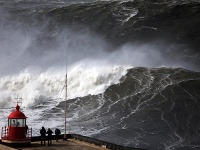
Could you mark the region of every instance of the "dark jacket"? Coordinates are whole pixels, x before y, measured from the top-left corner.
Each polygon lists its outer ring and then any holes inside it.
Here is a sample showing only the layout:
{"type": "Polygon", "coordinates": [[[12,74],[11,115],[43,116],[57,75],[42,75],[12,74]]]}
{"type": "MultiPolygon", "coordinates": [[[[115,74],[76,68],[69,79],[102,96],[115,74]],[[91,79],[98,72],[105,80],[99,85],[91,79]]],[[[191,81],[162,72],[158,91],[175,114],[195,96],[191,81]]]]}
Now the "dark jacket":
{"type": "Polygon", "coordinates": [[[48,135],[48,137],[51,137],[53,132],[51,129],[47,129],[49,130],[46,132],[48,135]]]}
{"type": "Polygon", "coordinates": [[[46,131],[44,127],[42,127],[42,129],[40,131],[41,136],[44,136],[42,137],[46,136],[46,131]]]}
{"type": "Polygon", "coordinates": [[[55,135],[60,135],[61,133],[59,129],[56,129],[55,131],[55,135]]]}

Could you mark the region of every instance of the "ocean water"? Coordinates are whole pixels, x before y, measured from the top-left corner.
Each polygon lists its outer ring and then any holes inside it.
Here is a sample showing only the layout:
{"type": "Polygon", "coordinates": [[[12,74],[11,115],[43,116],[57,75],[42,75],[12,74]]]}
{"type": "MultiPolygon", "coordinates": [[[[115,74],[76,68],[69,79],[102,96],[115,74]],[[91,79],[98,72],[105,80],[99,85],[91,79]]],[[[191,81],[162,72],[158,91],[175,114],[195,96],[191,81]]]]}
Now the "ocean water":
{"type": "Polygon", "coordinates": [[[122,145],[155,150],[160,149],[172,150],[181,149],[200,149],[200,127],[200,89],[199,46],[200,2],[195,0],[169,1],[120,0],[112,1],[108,0],[104,1],[91,0],[83,1],[57,0],[53,1],[37,0],[39,1],[28,0],[0,0],[0,7],[0,98],[0,126],[7,126],[7,117],[15,108],[17,100],[27,118],[27,125],[33,128],[33,135],[39,135],[39,131],[42,126],[53,129],[59,127],[64,134],[64,101],[67,100],[67,133],[75,133],[122,145]],[[67,72],[67,99],[65,95],[65,78],[67,72]]]}

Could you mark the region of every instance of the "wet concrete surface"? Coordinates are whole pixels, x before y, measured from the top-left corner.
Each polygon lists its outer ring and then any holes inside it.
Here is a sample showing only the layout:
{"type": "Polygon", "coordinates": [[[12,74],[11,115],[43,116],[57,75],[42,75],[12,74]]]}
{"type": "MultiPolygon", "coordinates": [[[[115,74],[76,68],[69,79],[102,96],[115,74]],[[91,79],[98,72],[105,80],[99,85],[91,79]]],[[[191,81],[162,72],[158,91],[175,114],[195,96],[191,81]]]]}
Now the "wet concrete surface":
{"type": "MultiPolygon", "coordinates": [[[[95,144],[91,144],[86,142],[79,141],[74,139],[68,139],[67,141],[59,140],[57,143],[54,139],[52,142],[52,145],[48,146],[48,144],[46,140],[46,145],[41,145],[40,141],[35,142],[31,142],[31,146],[30,147],[26,147],[16,148],[16,150],[108,150],[108,149],[102,146],[102,147],[94,145],[95,144]]],[[[1,149],[4,150],[15,150],[13,149],[1,149]]]]}

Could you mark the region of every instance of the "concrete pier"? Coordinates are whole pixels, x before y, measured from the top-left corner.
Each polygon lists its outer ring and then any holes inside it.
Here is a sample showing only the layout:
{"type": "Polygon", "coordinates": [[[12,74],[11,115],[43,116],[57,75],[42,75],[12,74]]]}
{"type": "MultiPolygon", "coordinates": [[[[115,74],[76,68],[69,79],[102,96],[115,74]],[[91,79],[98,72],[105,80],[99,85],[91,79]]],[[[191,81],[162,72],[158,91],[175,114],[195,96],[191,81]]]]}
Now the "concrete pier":
{"type": "Polygon", "coordinates": [[[13,148],[0,144],[0,150],[15,150],[17,149],[13,148]]]}
{"type": "Polygon", "coordinates": [[[139,148],[129,147],[127,147],[103,141],[80,135],[74,134],[67,134],[67,140],[64,140],[64,135],[60,135],[58,143],[57,141],[56,143],[55,136],[53,136],[52,145],[48,146],[48,142],[46,139],[46,145],[41,145],[40,136],[32,137],[31,142],[31,144],[27,146],[28,145],[23,146],[22,143],[20,146],[19,144],[15,145],[9,145],[13,147],[9,147],[5,145],[0,144],[0,150],[67,150],[65,149],[74,150],[143,150],[139,148]]]}
{"type": "MultiPolygon", "coordinates": [[[[59,140],[57,143],[54,139],[52,142],[52,145],[48,146],[47,144],[48,144],[46,140],[46,145],[44,146],[43,144],[42,147],[40,141],[35,142],[31,142],[31,146],[29,147],[21,147],[17,149],[7,149],[10,150],[67,150],[65,149],[74,150],[108,150],[108,149],[104,147],[96,146],[96,145],[85,142],[80,141],[73,139],[68,139],[67,141],[59,140]]],[[[5,150],[7,150],[6,148],[5,150]]]]}

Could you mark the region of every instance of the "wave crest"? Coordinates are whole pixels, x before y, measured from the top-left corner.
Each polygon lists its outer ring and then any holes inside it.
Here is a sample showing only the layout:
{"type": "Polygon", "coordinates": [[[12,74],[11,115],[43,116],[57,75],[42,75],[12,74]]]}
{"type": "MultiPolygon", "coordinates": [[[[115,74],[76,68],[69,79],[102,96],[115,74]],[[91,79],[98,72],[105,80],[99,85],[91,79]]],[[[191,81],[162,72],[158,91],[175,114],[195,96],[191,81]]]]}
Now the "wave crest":
{"type": "MultiPolygon", "coordinates": [[[[25,71],[17,75],[11,76],[7,76],[0,78],[0,100],[1,98],[0,108],[12,105],[10,102],[16,100],[17,97],[22,99],[22,106],[27,107],[38,105],[42,103],[47,103],[51,99],[57,99],[59,103],[59,101],[64,99],[65,95],[64,84],[65,86],[65,74],[63,74],[63,71],[55,73],[49,71],[39,74],[35,74],[25,71]]],[[[126,74],[127,67],[114,66],[106,67],[105,66],[99,67],[88,68],[81,65],[78,65],[68,70],[68,99],[85,96],[90,94],[93,95],[99,94],[104,92],[110,85],[118,83],[121,76],[126,74]]]]}

